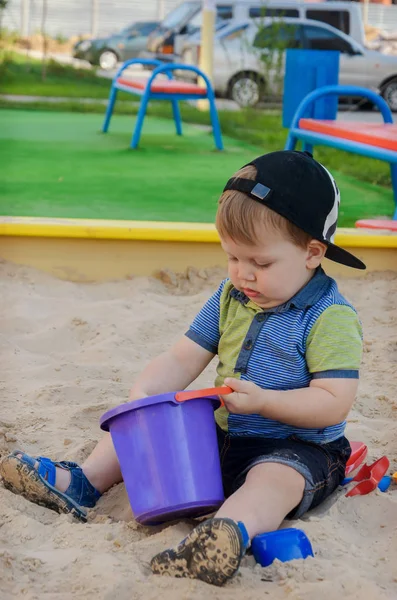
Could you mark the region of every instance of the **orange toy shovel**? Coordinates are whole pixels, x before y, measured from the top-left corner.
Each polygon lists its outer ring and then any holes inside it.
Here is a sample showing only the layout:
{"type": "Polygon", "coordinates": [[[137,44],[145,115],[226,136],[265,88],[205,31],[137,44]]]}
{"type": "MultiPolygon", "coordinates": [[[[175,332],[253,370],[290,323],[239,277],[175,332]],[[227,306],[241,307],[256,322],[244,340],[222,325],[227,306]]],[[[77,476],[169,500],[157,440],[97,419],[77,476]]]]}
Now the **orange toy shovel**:
{"type": "MultiPolygon", "coordinates": [[[[230,387],[226,386],[221,386],[219,387],[209,388],[198,390],[177,392],[175,395],[175,401],[182,402],[193,399],[202,398],[209,396],[224,395],[232,393],[233,391],[230,387]]],[[[223,398],[219,397],[220,402],[222,407],[224,405],[223,398]]]]}

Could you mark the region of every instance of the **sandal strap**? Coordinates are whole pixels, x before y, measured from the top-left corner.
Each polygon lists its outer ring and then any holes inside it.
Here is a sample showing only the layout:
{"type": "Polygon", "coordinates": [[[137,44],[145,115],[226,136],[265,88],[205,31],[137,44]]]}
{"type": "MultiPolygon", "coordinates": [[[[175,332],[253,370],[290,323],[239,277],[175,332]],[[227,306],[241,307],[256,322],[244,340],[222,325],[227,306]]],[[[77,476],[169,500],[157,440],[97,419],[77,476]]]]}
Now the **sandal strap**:
{"type": "Polygon", "coordinates": [[[101,493],[93,486],[85,475],[81,467],[74,463],[62,461],[59,466],[70,469],[71,475],[70,485],[65,492],[65,494],[73,498],[79,505],[90,508],[94,507],[101,496],[101,493]]]}
{"type": "MultiPolygon", "coordinates": [[[[39,457],[36,459],[39,464],[38,470],[38,474],[52,486],[55,487],[56,475],[56,470],[55,465],[57,464],[47,457],[39,457]]],[[[26,457],[24,456],[24,457],[26,461],[26,457]]]]}
{"type": "Polygon", "coordinates": [[[34,468],[37,461],[38,463],[38,467],[37,471],[40,476],[52,486],[55,486],[56,472],[55,467],[58,463],[55,463],[50,459],[46,457],[33,457],[21,451],[17,450],[11,453],[12,456],[20,456],[21,460],[29,465],[34,468]]]}
{"type": "Polygon", "coordinates": [[[77,463],[68,461],[62,461],[60,462],[51,460],[50,458],[41,456],[34,459],[25,454],[24,459],[30,458],[32,460],[28,461],[33,466],[35,459],[39,463],[38,474],[43,477],[50,485],[55,486],[56,476],[56,467],[59,467],[63,469],[71,471],[71,476],[73,476],[73,469],[81,469],[77,463]]]}
{"type": "Polygon", "coordinates": [[[90,482],[78,464],[70,461],[54,461],[47,457],[40,456],[36,458],[30,456],[20,451],[16,451],[12,454],[21,454],[21,459],[33,467],[37,461],[39,465],[37,471],[40,476],[53,487],[55,487],[56,475],[56,466],[70,471],[71,478],[69,486],[63,494],[69,497],[80,506],[91,508],[95,506],[101,494],[90,482]]]}

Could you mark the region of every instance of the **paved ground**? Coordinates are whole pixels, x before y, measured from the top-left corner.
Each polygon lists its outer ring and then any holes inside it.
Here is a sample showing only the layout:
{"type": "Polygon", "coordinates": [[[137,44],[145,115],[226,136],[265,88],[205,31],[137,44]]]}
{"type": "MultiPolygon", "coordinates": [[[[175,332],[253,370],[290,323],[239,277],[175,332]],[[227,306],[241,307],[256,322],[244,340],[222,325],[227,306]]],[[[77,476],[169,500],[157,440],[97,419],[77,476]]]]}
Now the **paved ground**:
{"type": "Polygon", "coordinates": [[[107,105],[107,99],[93,98],[50,97],[42,96],[24,95],[4,94],[0,94],[0,98],[9,102],[15,102],[27,104],[35,102],[40,102],[52,104],[71,101],[71,100],[86,104],[93,104],[91,103],[107,105]]]}
{"type": "MultiPolygon", "coordinates": [[[[59,103],[72,100],[87,104],[93,103],[107,105],[107,99],[54,97],[34,96],[23,96],[7,94],[0,94],[0,98],[10,102],[30,103],[37,102],[59,103]]],[[[381,122],[381,117],[379,113],[375,111],[364,111],[350,110],[347,106],[347,108],[338,112],[338,119],[345,121],[369,122],[373,123],[377,122],[381,122]]],[[[239,110],[238,104],[230,100],[218,98],[217,101],[218,110],[239,110]]],[[[138,104],[139,100],[135,102],[138,104]]]]}

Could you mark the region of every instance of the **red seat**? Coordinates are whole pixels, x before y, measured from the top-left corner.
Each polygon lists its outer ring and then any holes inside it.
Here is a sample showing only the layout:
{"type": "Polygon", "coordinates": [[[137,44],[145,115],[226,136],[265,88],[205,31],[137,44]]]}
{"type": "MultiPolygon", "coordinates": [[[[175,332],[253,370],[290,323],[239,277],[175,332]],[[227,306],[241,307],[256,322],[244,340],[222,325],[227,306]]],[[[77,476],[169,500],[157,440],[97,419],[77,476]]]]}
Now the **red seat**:
{"type": "Polygon", "coordinates": [[[342,121],[325,120],[307,119],[303,118],[299,120],[299,126],[301,129],[362,143],[394,151],[397,151],[397,124],[383,123],[342,122],[342,121]]]}
{"type": "Polygon", "coordinates": [[[397,233],[397,220],[375,219],[363,219],[356,222],[355,225],[358,228],[364,228],[381,230],[389,230],[397,233]]]}
{"type": "MultiPolygon", "coordinates": [[[[206,97],[206,89],[199,86],[197,84],[180,81],[172,79],[173,80],[162,80],[154,81],[151,86],[151,92],[154,93],[191,94],[199,96],[206,97]]],[[[133,88],[137,90],[145,90],[148,81],[144,78],[130,79],[120,77],[116,80],[118,84],[133,88]]]]}

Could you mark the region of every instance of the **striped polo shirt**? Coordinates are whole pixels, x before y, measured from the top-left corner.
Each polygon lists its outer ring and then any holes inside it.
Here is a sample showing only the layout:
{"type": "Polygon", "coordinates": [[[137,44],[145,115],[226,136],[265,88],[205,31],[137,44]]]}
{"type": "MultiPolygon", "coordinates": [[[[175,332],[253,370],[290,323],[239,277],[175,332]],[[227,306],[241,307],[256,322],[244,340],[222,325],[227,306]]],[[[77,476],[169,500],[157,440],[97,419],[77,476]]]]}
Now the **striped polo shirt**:
{"type": "MultiPolygon", "coordinates": [[[[234,377],[253,382],[264,389],[289,390],[308,387],[312,378],[358,378],[362,352],[362,333],[360,321],[354,308],[340,293],[335,281],[318,268],[310,281],[292,298],[284,304],[268,309],[260,308],[242,292],[237,290],[229,279],[225,279],[199,312],[185,335],[207,350],[219,356],[215,385],[222,385],[225,377],[234,377]]],[[[229,413],[225,407],[216,410],[216,420],[219,426],[231,435],[244,436],[261,436],[273,438],[286,438],[292,435],[304,440],[322,444],[332,441],[343,435],[346,422],[323,428],[305,428],[288,425],[256,414],[248,415],[229,413]]]]}

